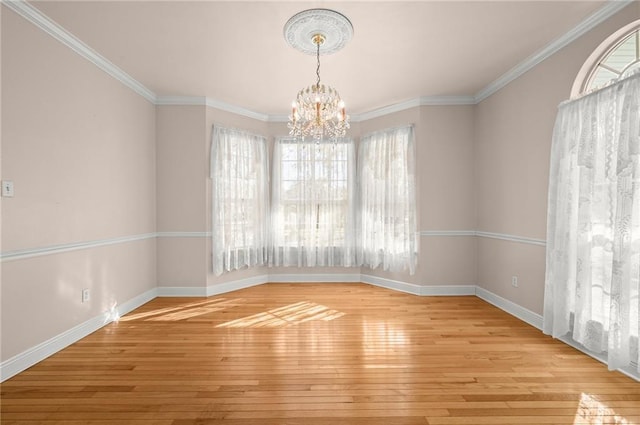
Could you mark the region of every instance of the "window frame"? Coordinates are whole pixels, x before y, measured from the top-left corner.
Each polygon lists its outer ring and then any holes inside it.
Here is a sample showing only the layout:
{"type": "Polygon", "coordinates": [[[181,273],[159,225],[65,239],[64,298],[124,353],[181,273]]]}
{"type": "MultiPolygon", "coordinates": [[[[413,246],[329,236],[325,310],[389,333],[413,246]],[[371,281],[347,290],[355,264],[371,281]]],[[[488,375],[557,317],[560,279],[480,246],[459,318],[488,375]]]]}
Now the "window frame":
{"type": "MultiPolygon", "coordinates": [[[[294,138],[283,137],[275,141],[284,145],[291,144],[303,149],[316,149],[316,154],[318,146],[322,145],[324,149],[331,149],[341,144],[345,146],[343,156],[337,159],[320,158],[314,153],[310,154],[308,159],[288,159],[283,155],[280,159],[273,158],[274,161],[279,160],[280,174],[280,179],[273,184],[280,184],[279,206],[283,213],[281,218],[282,229],[277,230],[285,234],[290,231],[292,227],[296,228],[295,224],[289,223],[286,215],[287,206],[297,205],[305,197],[285,198],[284,182],[310,182],[314,186],[322,184],[321,174],[332,175],[330,168],[326,166],[318,168],[318,164],[333,162],[336,163],[340,162],[344,169],[341,173],[343,178],[328,178],[328,182],[344,182],[345,196],[338,201],[344,204],[344,209],[349,210],[349,204],[353,198],[353,188],[355,181],[351,182],[351,189],[349,182],[350,173],[355,176],[355,157],[353,164],[349,165],[349,148],[348,144],[352,144],[351,149],[355,149],[354,140],[346,139],[342,141],[335,141],[331,139],[326,139],[319,142],[312,140],[306,140],[302,141],[294,138]],[[308,169],[312,171],[310,180],[299,173],[297,179],[285,178],[283,170],[285,163],[299,163],[304,161],[310,163],[308,169]],[[350,166],[354,168],[353,172],[349,170],[350,166]]],[[[322,205],[335,200],[334,198],[319,196],[313,196],[311,203],[315,211],[316,235],[307,235],[306,240],[310,241],[315,237],[317,250],[319,246],[328,247],[328,243],[318,244],[318,238],[325,228],[336,223],[327,220],[328,214],[323,221],[321,215],[322,205]]],[[[282,237],[273,237],[274,241],[283,242],[276,245],[280,247],[294,248],[297,246],[286,242],[292,238],[282,237]]],[[[341,244],[330,247],[335,250],[339,250],[343,248],[347,238],[346,222],[344,223],[342,236],[340,240],[341,244]]],[[[311,189],[314,194],[320,194],[323,190],[311,189]]]]}
{"type": "Polygon", "coordinates": [[[267,260],[268,236],[265,223],[268,219],[269,208],[268,189],[269,174],[268,139],[261,135],[229,127],[214,125],[212,135],[210,172],[211,184],[211,223],[212,245],[212,267],[216,275],[243,268],[266,264],[267,260]],[[227,146],[222,152],[217,137],[232,138],[225,145],[233,144],[235,148],[227,146]],[[219,163],[232,164],[230,168],[219,168],[219,163]],[[240,144],[246,145],[242,150],[240,144]]]}
{"type": "Polygon", "coordinates": [[[359,198],[359,231],[358,262],[364,267],[395,272],[408,270],[411,275],[415,274],[419,253],[417,190],[415,154],[415,132],[413,124],[376,131],[360,138],[357,166],[358,170],[359,198]],[[369,148],[363,148],[371,142],[376,150],[387,144],[390,138],[395,140],[389,145],[396,150],[381,157],[369,148]],[[371,181],[378,182],[377,187],[382,182],[387,186],[383,189],[374,189],[373,198],[365,193],[365,186],[369,186],[371,181]],[[394,193],[390,201],[386,196],[381,199],[380,193],[394,193]],[[405,145],[399,144],[397,138],[403,138],[405,145]],[[399,186],[395,189],[387,182],[392,182],[399,186]],[[383,212],[382,216],[375,216],[379,212],[383,212]]]}
{"type": "Polygon", "coordinates": [[[631,35],[636,34],[636,59],[628,64],[621,71],[613,70],[611,72],[621,75],[631,68],[637,66],[640,62],[640,20],[636,20],[626,25],[606,38],[592,53],[582,66],[575,79],[571,91],[571,98],[575,98],[588,93],[604,86],[592,87],[590,85],[597,71],[602,67],[602,63],[626,41],[631,35]]]}

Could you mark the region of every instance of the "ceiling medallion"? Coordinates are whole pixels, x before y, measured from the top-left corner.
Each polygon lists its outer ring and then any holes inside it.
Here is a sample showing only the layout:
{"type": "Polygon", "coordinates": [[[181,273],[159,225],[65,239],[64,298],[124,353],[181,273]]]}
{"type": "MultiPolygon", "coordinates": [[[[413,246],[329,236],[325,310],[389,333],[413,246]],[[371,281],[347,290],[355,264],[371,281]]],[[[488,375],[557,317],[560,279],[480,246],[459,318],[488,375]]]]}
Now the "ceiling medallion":
{"type": "Polygon", "coordinates": [[[324,9],[311,9],[300,12],[288,20],[284,27],[284,36],[289,45],[306,54],[315,54],[317,59],[316,83],[299,91],[295,100],[292,104],[292,111],[289,117],[288,127],[291,135],[298,137],[313,137],[317,142],[325,136],[335,138],[344,136],[349,126],[349,117],[346,113],[345,105],[336,90],[330,86],[320,83],[320,54],[333,54],[343,48],[353,35],[353,27],[350,21],[343,15],[332,10],[324,9]]]}

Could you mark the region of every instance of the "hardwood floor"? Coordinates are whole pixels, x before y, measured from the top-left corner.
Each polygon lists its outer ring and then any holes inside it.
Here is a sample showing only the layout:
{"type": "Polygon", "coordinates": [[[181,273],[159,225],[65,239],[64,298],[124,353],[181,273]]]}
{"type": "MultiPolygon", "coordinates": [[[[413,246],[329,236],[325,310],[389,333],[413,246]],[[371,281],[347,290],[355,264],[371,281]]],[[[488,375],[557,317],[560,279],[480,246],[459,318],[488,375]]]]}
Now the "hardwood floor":
{"type": "Polygon", "coordinates": [[[208,298],[158,298],[11,379],[1,384],[1,424],[44,424],[281,425],[554,424],[640,424],[640,384],[616,372],[608,372],[602,364],[475,297],[419,297],[362,284],[269,284],[208,298]]]}

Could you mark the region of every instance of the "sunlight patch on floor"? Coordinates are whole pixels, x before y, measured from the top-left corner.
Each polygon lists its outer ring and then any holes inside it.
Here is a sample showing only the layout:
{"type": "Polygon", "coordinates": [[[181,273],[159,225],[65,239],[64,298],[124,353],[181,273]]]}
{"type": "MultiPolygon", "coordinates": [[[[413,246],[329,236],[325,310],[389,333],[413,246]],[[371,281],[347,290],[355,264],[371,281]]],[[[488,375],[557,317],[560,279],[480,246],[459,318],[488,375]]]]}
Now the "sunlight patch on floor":
{"type": "Polygon", "coordinates": [[[183,320],[202,315],[208,314],[213,312],[220,311],[240,305],[246,300],[242,299],[234,299],[228,300],[224,298],[208,300],[186,304],[179,307],[164,308],[136,314],[127,315],[119,319],[120,322],[137,320],[154,321],[174,321],[183,320]]]}
{"type": "Polygon", "coordinates": [[[298,324],[311,321],[331,321],[343,316],[345,313],[330,309],[322,305],[310,302],[300,302],[263,312],[246,317],[223,323],[216,326],[222,328],[275,327],[280,327],[298,324]]]}
{"type": "Polygon", "coordinates": [[[592,425],[607,424],[632,425],[625,418],[616,414],[615,410],[609,407],[605,404],[589,394],[582,393],[579,405],[578,406],[574,420],[574,425],[583,425],[588,424],[592,425]]]}

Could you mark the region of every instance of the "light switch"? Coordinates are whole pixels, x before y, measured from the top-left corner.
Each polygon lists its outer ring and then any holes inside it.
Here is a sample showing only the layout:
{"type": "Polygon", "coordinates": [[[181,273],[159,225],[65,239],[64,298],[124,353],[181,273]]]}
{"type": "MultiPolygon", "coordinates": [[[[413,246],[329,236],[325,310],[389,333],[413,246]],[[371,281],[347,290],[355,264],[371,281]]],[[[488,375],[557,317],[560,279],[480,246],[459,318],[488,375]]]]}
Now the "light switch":
{"type": "Polygon", "coordinates": [[[6,180],[2,180],[2,196],[5,197],[13,197],[14,195],[14,185],[13,181],[6,180]]]}

